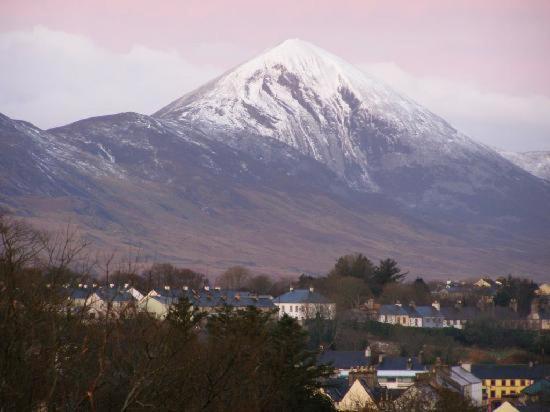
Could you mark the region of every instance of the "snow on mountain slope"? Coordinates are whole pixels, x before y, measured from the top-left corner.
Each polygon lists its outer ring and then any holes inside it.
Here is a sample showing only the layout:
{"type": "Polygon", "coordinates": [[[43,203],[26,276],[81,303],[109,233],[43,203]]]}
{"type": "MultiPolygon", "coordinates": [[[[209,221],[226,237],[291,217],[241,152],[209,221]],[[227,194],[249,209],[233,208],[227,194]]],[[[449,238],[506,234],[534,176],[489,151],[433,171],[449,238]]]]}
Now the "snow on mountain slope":
{"type": "Polygon", "coordinates": [[[154,117],[176,124],[192,124],[206,134],[239,149],[265,156],[265,151],[259,151],[260,142],[268,140],[282,142],[325,164],[353,188],[365,191],[378,192],[401,198],[410,207],[433,207],[453,209],[468,202],[457,197],[473,196],[487,190],[500,193],[523,173],[491,149],[475,142],[459,132],[435,114],[337,57],[309,43],[299,40],[287,40],[278,46],[230,71],[202,87],[182,97],[155,113],[154,117]]]}
{"type": "Polygon", "coordinates": [[[56,136],[33,125],[24,121],[14,120],[0,114],[0,147],[1,151],[0,162],[0,192],[13,195],[36,194],[50,195],[73,194],[81,192],[82,187],[89,183],[85,182],[89,176],[122,178],[124,174],[113,162],[105,158],[86,155],[70,144],[61,140],[56,136]]]}
{"type": "Polygon", "coordinates": [[[503,156],[519,167],[540,178],[545,180],[550,181],[550,151],[535,151],[519,153],[520,152],[500,151],[498,152],[503,156]]]}

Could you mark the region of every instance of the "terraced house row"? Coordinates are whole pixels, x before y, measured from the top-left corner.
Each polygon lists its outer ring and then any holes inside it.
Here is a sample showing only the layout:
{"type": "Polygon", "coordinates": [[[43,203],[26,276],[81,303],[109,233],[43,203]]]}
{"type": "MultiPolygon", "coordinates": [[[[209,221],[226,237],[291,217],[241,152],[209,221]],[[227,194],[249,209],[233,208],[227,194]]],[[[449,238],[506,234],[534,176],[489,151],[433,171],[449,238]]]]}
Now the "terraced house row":
{"type": "Polygon", "coordinates": [[[136,311],[144,311],[160,319],[164,319],[172,306],[184,298],[195,308],[208,314],[220,308],[229,307],[236,310],[254,307],[261,311],[271,311],[276,315],[280,317],[287,315],[301,321],[319,316],[331,320],[335,315],[335,303],[330,302],[312,288],[306,289],[296,289],[290,288],[289,292],[275,298],[270,295],[262,295],[247,291],[231,290],[208,286],[195,290],[188,287],[174,288],[167,286],[160,288],[155,288],[144,294],[128,284],[121,286],[110,284],[106,286],[80,284],[76,287],[67,288],[71,310],[77,311],[86,308],[86,314],[89,318],[112,317],[117,317],[130,314],[136,311]]]}

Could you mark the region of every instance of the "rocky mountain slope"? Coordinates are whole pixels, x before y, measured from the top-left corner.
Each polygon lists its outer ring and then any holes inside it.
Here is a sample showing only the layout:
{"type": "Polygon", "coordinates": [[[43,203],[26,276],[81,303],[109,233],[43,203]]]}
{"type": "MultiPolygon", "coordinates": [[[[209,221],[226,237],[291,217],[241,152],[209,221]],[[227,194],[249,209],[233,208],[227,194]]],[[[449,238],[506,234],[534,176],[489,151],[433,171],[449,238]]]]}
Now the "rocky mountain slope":
{"type": "Polygon", "coordinates": [[[335,56],[302,40],[289,40],[234,69],[199,89],[184,96],[157,112],[155,117],[181,124],[191,124],[212,138],[259,157],[272,155],[261,150],[258,143],[268,140],[277,140],[324,164],[355,189],[386,194],[398,199],[408,207],[436,213],[494,215],[494,207],[503,208],[503,200],[520,196],[531,196],[540,191],[538,183],[493,150],[475,142],[459,132],[442,119],[408,98],[404,97],[335,56]]]}
{"type": "Polygon", "coordinates": [[[394,257],[413,274],[433,276],[521,273],[544,277],[550,261],[550,217],[547,212],[550,201],[550,185],[519,168],[499,154],[459,133],[442,119],[332,55],[305,42],[289,40],[163,108],[152,117],[131,112],[93,118],[45,131],[24,122],[0,116],[0,205],[47,228],[57,228],[71,219],[99,249],[125,251],[130,246],[141,249],[147,260],[167,260],[201,269],[211,274],[233,264],[245,264],[258,271],[276,274],[308,272],[318,273],[328,269],[339,255],[359,250],[374,258],[394,257]]]}
{"type": "Polygon", "coordinates": [[[532,174],[540,178],[550,182],[550,151],[541,151],[521,152],[499,151],[501,155],[519,167],[532,174]]]}

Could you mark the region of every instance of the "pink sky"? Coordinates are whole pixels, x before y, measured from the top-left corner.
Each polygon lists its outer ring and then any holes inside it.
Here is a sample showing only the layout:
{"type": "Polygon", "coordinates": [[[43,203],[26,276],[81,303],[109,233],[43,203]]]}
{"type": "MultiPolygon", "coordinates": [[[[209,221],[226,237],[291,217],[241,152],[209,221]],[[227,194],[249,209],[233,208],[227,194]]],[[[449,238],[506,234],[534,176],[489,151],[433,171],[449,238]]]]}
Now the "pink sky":
{"type": "MultiPolygon", "coordinates": [[[[103,54],[109,52],[112,60],[121,55],[135,59],[137,45],[149,53],[165,52],[163,63],[177,56],[177,62],[187,68],[188,81],[176,85],[181,88],[195,87],[206,79],[231,67],[288,38],[298,37],[316,44],[361,67],[381,69],[381,77],[408,93],[467,132],[492,143],[496,135],[503,135],[503,145],[517,149],[550,148],[550,115],[550,1],[540,0],[413,1],[323,0],[240,1],[236,0],[89,0],[0,0],[0,33],[10,38],[3,43],[13,54],[13,34],[33,33],[34,44],[27,41],[23,62],[36,62],[28,56],[34,52],[41,56],[53,54],[36,43],[38,36],[57,36],[57,32],[79,36],[69,42],[91,43],[103,54]],[[529,143],[509,144],[526,130],[537,139],[529,143]],[[481,102],[476,118],[468,119],[466,113],[478,95],[481,102]],[[465,91],[459,99],[463,107],[449,107],[448,99],[455,92],[465,91]],[[493,119],[490,127],[484,124],[484,117],[493,119]],[[532,106],[542,113],[533,115],[532,106]],[[512,122],[510,113],[518,118],[512,122]],[[35,31],[37,26],[48,29],[35,31]]],[[[54,104],[43,99],[44,92],[54,94],[63,102],[62,91],[45,88],[32,105],[25,105],[31,90],[18,90],[10,102],[0,97],[0,112],[37,122],[44,127],[90,115],[123,109],[122,104],[103,104],[100,97],[78,112],[65,101],[66,116],[56,116],[46,112],[54,104]],[[51,119],[50,123],[41,118],[41,114],[51,119]]],[[[153,112],[165,98],[174,98],[190,90],[175,90],[161,94],[147,105],[127,109],[153,112]]],[[[36,86],[37,80],[21,77],[21,80],[3,86],[12,90],[29,84],[36,86]]],[[[64,79],[43,77],[43,82],[60,84],[64,79]]],[[[52,61],[45,74],[58,70],[52,61]]],[[[4,59],[8,65],[13,57],[4,52],[4,59]]],[[[13,67],[13,75],[18,77],[21,67],[13,67]]],[[[150,63],[142,71],[155,69],[150,63]]],[[[126,62],[119,69],[128,71],[126,62]]],[[[169,76],[159,71],[159,77],[169,76]]]]}
{"type": "Polygon", "coordinates": [[[39,24],[53,29],[87,36],[105,47],[123,51],[136,44],[157,48],[175,49],[192,61],[230,67],[262,50],[290,37],[299,37],[317,44],[354,63],[391,61],[415,75],[433,75],[472,82],[482,88],[499,92],[550,94],[549,58],[550,50],[550,2],[545,0],[410,1],[375,1],[359,0],[319,1],[283,0],[279,1],[145,0],[100,0],[86,1],[42,0],[38,1],[2,0],[0,26],[4,30],[25,29],[39,24]],[[202,52],[198,45],[205,45],[202,52]]]}

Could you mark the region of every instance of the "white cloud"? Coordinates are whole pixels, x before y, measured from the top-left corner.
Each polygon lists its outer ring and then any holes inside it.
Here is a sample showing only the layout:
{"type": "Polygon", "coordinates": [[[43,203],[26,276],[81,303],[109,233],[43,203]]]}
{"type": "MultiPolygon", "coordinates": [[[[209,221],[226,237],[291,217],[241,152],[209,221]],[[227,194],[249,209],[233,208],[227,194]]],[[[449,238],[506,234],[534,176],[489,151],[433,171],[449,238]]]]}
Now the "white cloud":
{"type": "Polygon", "coordinates": [[[542,95],[524,96],[516,96],[490,92],[482,92],[472,85],[459,83],[436,77],[416,77],[408,73],[392,62],[360,65],[365,71],[384,81],[397,90],[407,95],[447,120],[458,129],[475,139],[489,145],[515,151],[540,150],[550,150],[550,98],[542,95]]]}
{"type": "Polygon", "coordinates": [[[43,128],[53,127],[91,116],[127,111],[134,111],[150,114],[176,98],[218,75],[221,71],[213,67],[190,64],[175,51],[156,50],[137,45],[125,53],[116,53],[100,47],[85,37],[52,30],[40,26],[28,31],[0,33],[0,65],[2,72],[0,79],[0,111],[11,117],[27,120],[43,128]]]}

